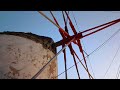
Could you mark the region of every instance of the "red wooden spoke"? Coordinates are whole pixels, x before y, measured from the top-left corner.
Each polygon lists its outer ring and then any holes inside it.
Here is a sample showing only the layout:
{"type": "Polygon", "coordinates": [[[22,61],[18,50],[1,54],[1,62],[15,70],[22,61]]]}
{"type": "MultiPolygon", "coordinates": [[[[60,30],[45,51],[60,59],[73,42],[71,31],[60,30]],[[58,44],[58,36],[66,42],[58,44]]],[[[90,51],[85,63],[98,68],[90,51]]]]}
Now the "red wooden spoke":
{"type": "Polygon", "coordinates": [[[65,30],[69,35],[67,25],[67,21],[66,20],[68,19],[65,20],[64,12],[62,10],[62,13],[64,21],[65,26],[65,30]]]}
{"type": "Polygon", "coordinates": [[[106,25],[114,22],[120,22],[120,19],[116,19],[116,20],[111,21],[107,23],[94,27],[87,30],[85,30],[81,33],[87,32],[92,30],[106,25]]]}
{"type": "Polygon", "coordinates": [[[97,32],[105,29],[106,28],[115,24],[119,22],[114,22],[112,23],[111,23],[108,25],[97,30],[90,33],[83,36],[84,37],[88,36],[97,32]]]}
{"type": "MultiPolygon", "coordinates": [[[[67,66],[66,53],[66,49],[63,50],[64,55],[64,59],[65,67],[65,76],[67,80],[67,66]]],[[[63,47],[64,47],[64,46],[63,45],[63,47]]]]}
{"type": "MultiPolygon", "coordinates": [[[[86,60],[82,47],[80,40],[76,40],[78,41],[78,46],[80,50],[81,54],[82,52],[83,60],[84,60],[87,71],[89,72],[86,60]]],[[[88,73],[88,75],[89,75],[89,74],[88,73]]],[[[90,79],[90,76],[89,77],[90,79]]]]}
{"type": "Polygon", "coordinates": [[[77,32],[69,16],[65,10],[65,12],[69,21],[69,23],[71,27],[74,34],[77,34],[77,32]]]}
{"type": "Polygon", "coordinates": [[[71,44],[69,45],[68,46],[70,50],[71,54],[73,57],[76,69],[78,77],[80,80],[80,76],[77,64],[74,54],[73,49],[71,44]]]}

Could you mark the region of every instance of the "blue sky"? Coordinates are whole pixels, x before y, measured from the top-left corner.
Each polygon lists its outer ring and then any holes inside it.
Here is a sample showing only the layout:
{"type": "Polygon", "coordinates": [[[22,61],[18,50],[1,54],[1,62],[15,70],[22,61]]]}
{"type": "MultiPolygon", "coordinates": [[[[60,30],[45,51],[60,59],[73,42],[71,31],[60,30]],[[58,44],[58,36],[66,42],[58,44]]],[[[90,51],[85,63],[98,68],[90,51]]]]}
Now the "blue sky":
{"type": "MultiPolygon", "coordinates": [[[[38,35],[47,36],[52,38],[55,42],[61,40],[62,38],[59,33],[58,30],[59,29],[42,16],[36,11],[0,11],[0,31],[7,31],[26,32],[31,32],[38,35]]],[[[91,70],[89,61],[90,60],[93,71],[95,75],[95,78],[104,78],[104,75],[114,56],[119,46],[120,42],[120,34],[118,33],[115,37],[110,40],[105,46],[98,51],[96,52],[87,59],[89,69],[92,74],[92,68],[91,70]]],[[[75,17],[77,21],[78,27],[78,29],[76,25],[71,12],[70,11],[70,16],[78,32],[81,31],[85,30],[104,23],[120,18],[120,12],[118,11],[73,11],[75,17]]],[[[112,35],[116,31],[120,28],[120,23],[117,24],[112,26],[104,30],[90,36],[86,37],[82,39],[82,46],[84,43],[84,49],[88,54],[94,50],[95,49],[112,35]]],[[[115,78],[117,71],[117,69],[120,63],[119,60],[120,53],[119,51],[108,72],[105,77],[106,78],[115,78]]],[[[61,53],[58,57],[58,74],[64,71],[64,66],[63,53],[61,53]]],[[[64,27],[64,24],[61,11],[53,11],[54,14],[62,28],[64,27]]],[[[77,75],[76,72],[75,67],[74,67],[69,70],[68,71],[68,78],[71,79],[77,79],[77,75]]],[[[67,49],[67,66],[68,68],[74,64],[73,61],[73,60],[68,48],[67,49]]],[[[83,68],[80,64],[78,64],[79,68],[79,73],[80,71],[81,78],[88,78],[87,74],[83,68]]],[[[80,57],[82,60],[81,54],[79,51],[79,50],[74,44],[74,49],[80,57]]],[[[52,19],[51,15],[50,15],[49,11],[43,11],[48,17],[52,19]]],[[[63,74],[58,77],[60,79],[65,79],[64,74],[63,74]]],[[[70,35],[73,35],[72,30],[69,28],[70,35]]],[[[58,46],[57,51],[58,51],[62,48],[58,46]]]]}

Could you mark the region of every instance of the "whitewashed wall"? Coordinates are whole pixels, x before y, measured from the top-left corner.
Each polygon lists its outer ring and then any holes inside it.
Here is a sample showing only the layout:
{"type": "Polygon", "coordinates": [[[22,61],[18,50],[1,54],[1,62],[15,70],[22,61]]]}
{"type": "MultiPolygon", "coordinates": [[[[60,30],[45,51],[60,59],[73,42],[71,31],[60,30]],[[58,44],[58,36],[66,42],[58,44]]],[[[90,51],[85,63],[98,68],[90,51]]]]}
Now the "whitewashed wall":
{"type": "MultiPolygon", "coordinates": [[[[0,34],[0,77],[1,79],[6,78],[26,79],[30,79],[33,75],[35,75],[38,70],[50,60],[55,54],[51,51],[49,49],[45,49],[41,43],[36,43],[35,41],[22,37],[11,35],[0,34]]],[[[42,72],[38,78],[39,79],[50,79],[58,75],[57,66],[57,60],[53,60],[50,65],[42,72]]]]}

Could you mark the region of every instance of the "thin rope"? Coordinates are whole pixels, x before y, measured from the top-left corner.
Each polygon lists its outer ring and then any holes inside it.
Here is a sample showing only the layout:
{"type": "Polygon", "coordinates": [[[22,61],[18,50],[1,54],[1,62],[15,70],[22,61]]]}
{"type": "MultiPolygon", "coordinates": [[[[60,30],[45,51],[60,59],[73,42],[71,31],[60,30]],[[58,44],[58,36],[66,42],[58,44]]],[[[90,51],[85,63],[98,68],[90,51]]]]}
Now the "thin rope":
{"type": "Polygon", "coordinates": [[[78,26],[77,21],[74,14],[73,15],[73,11],[72,10],[72,15],[74,19],[75,23],[77,27],[77,31],[79,31],[79,27],[78,26]]]}
{"type": "Polygon", "coordinates": [[[93,70],[91,62],[89,57],[87,57],[90,64],[90,67],[93,74],[94,78],[96,78],[95,75],[94,71],[93,70]]]}
{"type": "Polygon", "coordinates": [[[115,13],[113,14],[119,13],[120,15],[120,10],[119,12],[113,11],[104,11],[102,12],[106,12],[115,13]]]}
{"type": "Polygon", "coordinates": [[[105,77],[109,70],[111,66],[117,55],[120,48],[120,44],[111,62],[107,70],[104,75],[104,77],[105,77]]]}
{"type": "Polygon", "coordinates": [[[120,65],[119,65],[116,76],[116,80],[117,79],[119,78],[120,70],[120,65]]]}

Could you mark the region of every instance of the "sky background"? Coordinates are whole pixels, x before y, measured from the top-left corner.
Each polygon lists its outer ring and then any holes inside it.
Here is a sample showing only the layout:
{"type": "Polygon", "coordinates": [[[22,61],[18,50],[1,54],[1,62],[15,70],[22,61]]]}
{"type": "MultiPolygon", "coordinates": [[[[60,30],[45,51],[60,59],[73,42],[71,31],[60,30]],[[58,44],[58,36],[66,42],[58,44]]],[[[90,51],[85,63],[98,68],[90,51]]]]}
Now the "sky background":
{"type": "MultiPolygon", "coordinates": [[[[58,28],[42,16],[36,11],[0,11],[0,32],[6,31],[25,32],[31,32],[38,35],[50,37],[56,42],[62,39],[61,35],[59,33],[58,28]]],[[[120,51],[118,51],[117,55],[112,64],[105,77],[104,77],[105,73],[107,70],[120,44],[120,33],[118,33],[115,37],[110,40],[105,46],[87,58],[87,61],[89,69],[94,78],[99,78],[97,79],[105,78],[109,79],[112,78],[116,78],[116,74],[119,66],[120,64],[120,58],[119,60],[120,55],[120,51]],[[91,68],[92,65],[92,70],[91,68]],[[91,63],[91,67],[90,65],[91,63]],[[93,74],[94,72],[94,76],[93,74]]],[[[118,11],[70,11],[70,14],[69,14],[73,22],[75,27],[77,30],[77,32],[86,30],[95,26],[106,23],[113,20],[120,18],[120,12],[118,11]],[[75,17],[77,22],[78,28],[76,25],[73,17],[73,13],[75,17]]],[[[114,33],[119,29],[120,29],[120,23],[118,23],[104,30],[87,37],[83,38],[82,41],[83,48],[88,54],[92,52],[94,50],[106,40],[114,33]]],[[[63,53],[62,53],[57,57],[58,61],[58,74],[59,74],[64,71],[64,64],[63,53]]],[[[64,28],[64,24],[62,15],[61,11],[53,11],[53,12],[59,23],[62,28],[64,28]]],[[[68,71],[68,78],[71,79],[78,79],[75,67],[74,67],[69,70],[68,71]]],[[[68,47],[67,49],[67,66],[68,68],[73,65],[74,65],[73,59],[70,53],[68,47]]],[[[81,65],[82,64],[78,64],[80,75],[82,79],[88,78],[88,76],[86,72],[81,65]]],[[[79,51],[78,47],[76,45],[72,44],[74,48],[74,49],[81,59],[82,59],[81,54],[79,51]]],[[[43,11],[47,16],[53,20],[49,11],[43,11]]],[[[65,75],[63,74],[58,77],[60,79],[64,79],[65,77],[65,75]]],[[[70,35],[73,35],[73,33],[68,24],[70,35]]],[[[57,50],[58,52],[61,48],[61,46],[57,48],[57,50]]]]}

